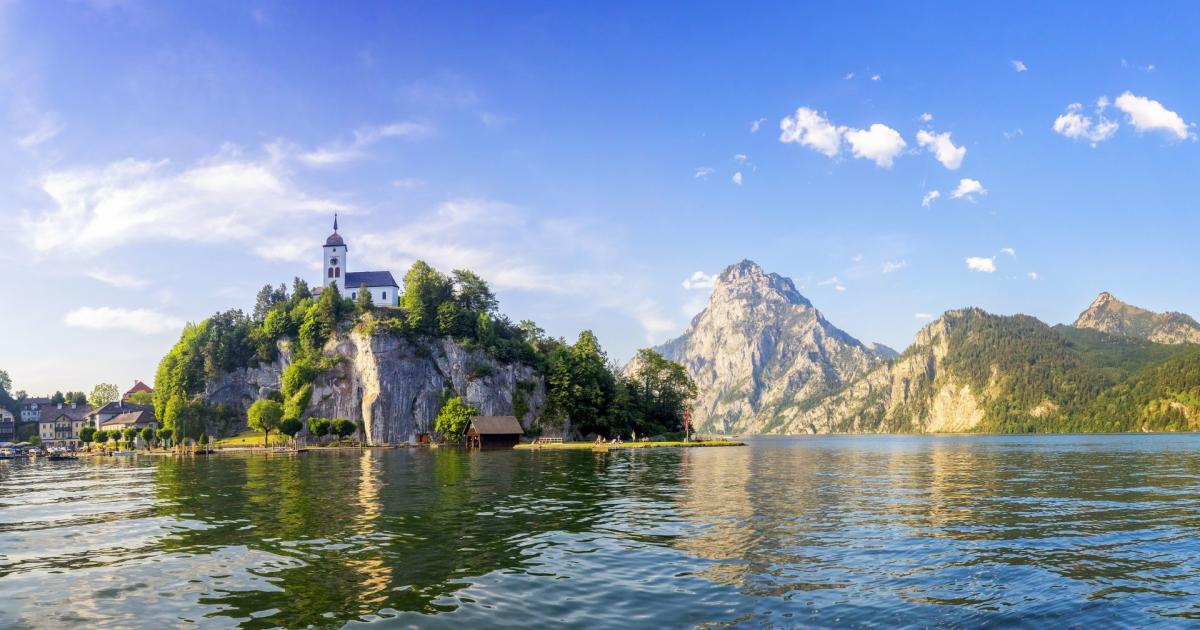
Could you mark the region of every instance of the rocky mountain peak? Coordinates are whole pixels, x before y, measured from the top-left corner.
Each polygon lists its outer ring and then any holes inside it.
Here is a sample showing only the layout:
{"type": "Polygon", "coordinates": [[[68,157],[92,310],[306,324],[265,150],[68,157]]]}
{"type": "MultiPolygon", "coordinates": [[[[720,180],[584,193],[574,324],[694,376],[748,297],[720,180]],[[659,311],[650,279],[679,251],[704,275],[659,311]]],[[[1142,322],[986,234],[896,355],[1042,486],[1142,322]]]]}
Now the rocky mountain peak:
{"type": "Polygon", "coordinates": [[[1200,343],[1200,323],[1185,314],[1173,312],[1159,313],[1134,306],[1121,301],[1108,292],[1101,292],[1088,308],[1079,315],[1073,325],[1078,328],[1092,329],[1111,334],[1138,338],[1165,344],[1190,343],[1200,343]]]}
{"type": "Polygon", "coordinates": [[[729,266],[716,277],[711,302],[716,303],[733,300],[759,302],[776,302],[812,308],[811,304],[796,288],[792,280],[775,273],[767,273],[756,263],[747,259],[729,266]]]}

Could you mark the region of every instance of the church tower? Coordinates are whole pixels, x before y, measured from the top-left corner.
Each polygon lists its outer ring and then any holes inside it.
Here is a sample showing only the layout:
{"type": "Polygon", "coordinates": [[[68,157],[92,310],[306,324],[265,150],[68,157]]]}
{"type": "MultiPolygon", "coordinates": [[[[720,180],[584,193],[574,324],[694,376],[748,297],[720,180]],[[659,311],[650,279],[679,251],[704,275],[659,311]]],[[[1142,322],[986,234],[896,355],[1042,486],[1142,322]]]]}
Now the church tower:
{"type": "Polygon", "coordinates": [[[327,238],[323,248],[324,256],[324,268],[325,279],[323,285],[327,287],[335,284],[342,295],[346,295],[346,287],[345,282],[347,253],[348,249],[342,237],[338,233],[338,225],[337,214],[335,213],[333,228],[334,232],[327,238]]]}

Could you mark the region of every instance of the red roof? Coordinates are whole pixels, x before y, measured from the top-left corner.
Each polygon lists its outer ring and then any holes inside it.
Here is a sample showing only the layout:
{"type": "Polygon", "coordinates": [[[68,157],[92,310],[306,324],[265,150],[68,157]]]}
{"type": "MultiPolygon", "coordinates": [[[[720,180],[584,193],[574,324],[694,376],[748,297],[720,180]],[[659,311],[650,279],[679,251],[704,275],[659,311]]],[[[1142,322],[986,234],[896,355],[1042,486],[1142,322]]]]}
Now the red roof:
{"type": "Polygon", "coordinates": [[[153,389],[141,381],[136,379],[134,386],[124,393],[123,398],[127,398],[135,393],[142,392],[153,393],[153,389]]]}

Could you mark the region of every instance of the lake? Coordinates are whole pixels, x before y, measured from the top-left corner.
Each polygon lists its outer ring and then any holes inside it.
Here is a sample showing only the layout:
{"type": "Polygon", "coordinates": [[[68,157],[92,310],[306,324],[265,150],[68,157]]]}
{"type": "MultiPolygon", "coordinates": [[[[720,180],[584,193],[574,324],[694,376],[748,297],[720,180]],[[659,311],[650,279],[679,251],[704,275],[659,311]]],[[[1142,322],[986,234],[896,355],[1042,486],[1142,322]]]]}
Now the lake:
{"type": "Polygon", "coordinates": [[[399,449],[181,459],[149,457],[72,462],[0,461],[0,627],[448,627],[775,627],[1022,626],[1026,627],[1169,626],[1200,618],[1200,435],[1132,435],[760,438],[744,448],[662,449],[602,453],[399,449]]]}

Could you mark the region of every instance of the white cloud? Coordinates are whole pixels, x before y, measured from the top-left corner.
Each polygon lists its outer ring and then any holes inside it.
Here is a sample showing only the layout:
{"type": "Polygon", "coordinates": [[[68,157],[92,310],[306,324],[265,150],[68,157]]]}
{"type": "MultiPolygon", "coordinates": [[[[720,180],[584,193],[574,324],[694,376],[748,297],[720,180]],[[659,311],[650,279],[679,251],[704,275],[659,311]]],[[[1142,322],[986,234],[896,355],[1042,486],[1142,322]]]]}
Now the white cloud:
{"type": "Polygon", "coordinates": [[[81,307],[67,313],[64,318],[64,323],[69,326],[97,330],[122,330],[142,334],[178,333],[186,323],[181,319],[166,315],[154,310],[145,308],[133,309],[106,307],[81,307]]]}
{"type": "Polygon", "coordinates": [[[917,134],[918,145],[934,153],[937,160],[945,167],[950,170],[956,170],[960,167],[967,152],[966,146],[955,146],[952,141],[950,132],[938,133],[921,130],[917,134]]]}
{"type": "Polygon", "coordinates": [[[936,199],[940,198],[941,194],[939,190],[931,190],[924,195],[922,199],[922,207],[929,207],[932,203],[936,199]]]}
{"type": "Polygon", "coordinates": [[[132,242],[161,240],[186,242],[259,244],[280,239],[279,233],[300,219],[317,214],[330,214],[346,205],[304,193],[291,179],[275,153],[264,159],[248,159],[235,147],[228,148],[187,168],[176,168],[168,161],[125,159],[96,168],[79,168],[49,172],[37,183],[51,204],[33,212],[26,211],[18,223],[25,239],[35,253],[93,258],[132,242]]]}
{"type": "Polygon", "coordinates": [[[995,257],[969,257],[965,259],[967,268],[973,271],[985,273],[991,273],[996,272],[995,257]]]}
{"type": "Polygon", "coordinates": [[[750,131],[752,133],[757,133],[760,129],[763,123],[768,120],[765,118],[761,118],[751,122],[750,131]]]}
{"type": "Polygon", "coordinates": [[[711,167],[697,167],[694,174],[694,178],[698,178],[703,179],[715,173],[715,169],[711,167]]]}
{"type": "Polygon", "coordinates": [[[743,181],[743,177],[740,171],[734,174],[731,179],[732,183],[736,185],[741,186],[743,181]]]}
{"type": "Polygon", "coordinates": [[[362,127],[354,131],[351,143],[337,143],[318,148],[299,155],[299,159],[310,166],[319,167],[340,164],[356,160],[364,157],[366,148],[384,139],[401,138],[416,139],[433,133],[433,127],[425,122],[403,121],[377,126],[362,127]]]}
{"type": "Polygon", "coordinates": [[[917,312],[913,314],[913,318],[920,320],[929,320],[933,319],[933,315],[929,313],[921,312],[917,312]]]}
{"type": "Polygon", "coordinates": [[[741,153],[733,155],[735,156],[733,158],[735,162],[744,163],[748,160],[748,156],[745,154],[739,154],[741,153]]]}
{"type": "Polygon", "coordinates": [[[898,261],[888,261],[883,264],[882,269],[882,273],[886,274],[895,272],[905,268],[909,265],[906,260],[900,260],[898,261]]]}
{"type": "Polygon", "coordinates": [[[822,153],[830,157],[834,157],[840,152],[841,140],[841,130],[820,113],[805,107],[799,107],[794,116],[783,118],[780,123],[781,132],[779,140],[784,143],[797,143],[822,153]]]}
{"type": "Polygon", "coordinates": [[[1108,102],[1104,99],[1097,101],[1096,119],[1083,113],[1083,105],[1079,103],[1073,103],[1068,106],[1065,112],[1054,120],[1053,130],[1057,133],[1071,139],[1083,139],[1091,142],[1093,146],[1111,137],[1119,127],[1117,122],[1106,119],[1102,113],[1108,102]]]}
{"type": "Polygon", "coordinates": [[[1035,281],[1039,279],[1039,276],[1037,272],[1031,271],[1026,275],[1030,278],[1028,279],[1035,281]]]}
{"type": "Polygon", "coordinates": [[[924,122],[929,122],[933,120],[934,116],[930,113],[927,112],[920,115],[920,120],[924,122]]]}
{"type": "Polygon", "coordinates": [[[901,136],[896,130],[879,123],[874,123],[868,130],[852,129],[845,131],[844,137],[851,146],[854,157],[869,159],[874,161],[878,167],[889,168],[893,165],[895,157],[899,155],[907,145],[901,136]]]}
{"type": "Polygon", "coordinates": [[[1027,71],[1027,65],[1020,60],[1014,59],[1010,61],[1015,71],[1019,73],[1027,71]]]}
{"type": "Polygon", "coordinates": [[[1018,128],[1012,131],[1007,131],[1001,132],[1006,140],[1010,140],[1014,138],[1023,136],[1023,128],[1018,128]]]}
{"type": "Polygon", "coordinates": [[[1016,252],[1014,248],[1010,247],[1005,247],[1000,250],[1000,252],[1008,255],[1014,258],[1016,257],[1016,252]]]}
{"type": "Polygon", "coordinates": [[[101,270],[93,270],[86,273],[88,277],[103,283],[117,288],[128,289],[142,288],[147,284],[145,280],[133,275],[101,270]]]}
{"type": "Polygon", "coordinates": [[[418,188],[424,185],[424,181],[418,178],[401,178],[392,181],[392,186],[399,189],[411,189],[418,188]]]}
{"type": "Polygon", "coordinates": [[[844,76],[844,80],[851,80],[855,77],[855,73],[853,72],[849,72],[845,75],[844,76]]]}
{"type": "Polygon", "coordinates": [[[980,181],[969,178],[962,178],[957,187],[950,195],[954,198],[965,198],[969,201],[975,201],[975,195],[986,195],[987,191],[982,185],[980,181]]]}
{"type": "Polygon", "coordinates": [[[689,290],[698,289],[709,289],[713,288],[715,280],[715,275],[711,275],[701,271],[696,271],[682,282],[682,287],[689,290]]]}
{"type": "Polygon", "coordinates": [[[1166,109],[1160,102],[1144,97],[1134,95],[1127,91],[1115,99],[1114,104],[1116,108],[1126,113],[1128,117],[1128,121],[1138,132],[1157,131],[1162,131],[1179,139],[1185,139],[1193,135],[1190,130],[1192,125],[1186,122],[1176,112],[1166,109]]]}
{"type": "Polygon", "coordinates": [[[862,262],[864,259],[864,255],[861,253],[857,253],[851,257],[851,261],[857,263],[862,262]]]}
{"type": "Polygon", "coordinates": [[[871,78],[872,81],[880,81],[882,76],[878,74],[874,74],[871,78]]]}

